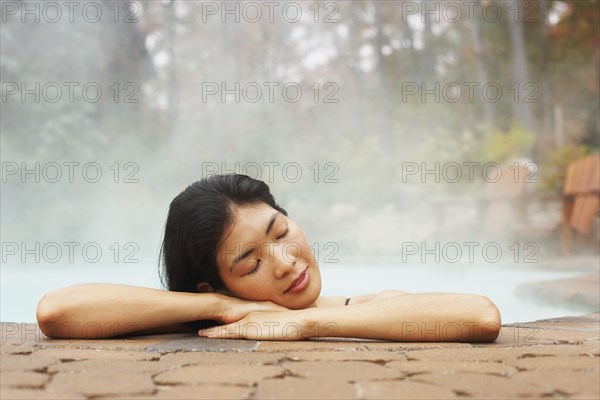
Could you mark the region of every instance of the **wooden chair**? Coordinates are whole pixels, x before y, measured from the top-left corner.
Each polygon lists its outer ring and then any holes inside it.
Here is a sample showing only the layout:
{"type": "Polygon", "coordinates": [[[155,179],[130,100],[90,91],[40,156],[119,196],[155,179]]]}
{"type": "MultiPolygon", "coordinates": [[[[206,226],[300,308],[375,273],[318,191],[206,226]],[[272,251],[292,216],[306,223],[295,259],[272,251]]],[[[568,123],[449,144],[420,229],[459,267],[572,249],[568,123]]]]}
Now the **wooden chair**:
{"type": "Polygon", "coordinates": [[[574,234],[577,234],[585,238],[588,242],[594,240],[591,234],[594,222],[600,208],[600,154],[596,154],[574,161],[569,165],[563,191],[563,204],[561,216],[561,250],[564,255],[570,255],[572,251],[574,234]]]}

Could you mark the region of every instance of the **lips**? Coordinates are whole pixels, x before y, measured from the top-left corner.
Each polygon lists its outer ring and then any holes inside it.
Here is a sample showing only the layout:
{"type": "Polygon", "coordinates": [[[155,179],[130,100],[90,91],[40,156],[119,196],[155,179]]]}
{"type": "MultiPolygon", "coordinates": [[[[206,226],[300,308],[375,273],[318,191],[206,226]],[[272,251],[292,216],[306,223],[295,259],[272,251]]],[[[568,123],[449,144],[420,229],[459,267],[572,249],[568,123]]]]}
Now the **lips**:
{"type": "Polygon", "coordinates": [[[308,267],[308,265],[303,272],[299,274],[297,278],[293,280],[289,286],[285,291],[284,293],[288,292],[290,290],[300,282],[303,280],[306,274],[308,267]]]}

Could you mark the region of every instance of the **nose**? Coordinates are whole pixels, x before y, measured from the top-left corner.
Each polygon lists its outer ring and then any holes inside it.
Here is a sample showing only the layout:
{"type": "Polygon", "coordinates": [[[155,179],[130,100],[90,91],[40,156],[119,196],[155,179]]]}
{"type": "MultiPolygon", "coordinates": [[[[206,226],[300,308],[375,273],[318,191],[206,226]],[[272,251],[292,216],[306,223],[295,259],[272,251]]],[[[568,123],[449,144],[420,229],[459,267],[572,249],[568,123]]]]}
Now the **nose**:
{"type": "Polygon", "coordinates": [[[288,273],[294,270],[294,267],[298,259],[298,255],[295,246],[277,246],[274,253],[274,257],[273,262],[274,266],[273,270],[277,279],[284,277],[288,273]]]}

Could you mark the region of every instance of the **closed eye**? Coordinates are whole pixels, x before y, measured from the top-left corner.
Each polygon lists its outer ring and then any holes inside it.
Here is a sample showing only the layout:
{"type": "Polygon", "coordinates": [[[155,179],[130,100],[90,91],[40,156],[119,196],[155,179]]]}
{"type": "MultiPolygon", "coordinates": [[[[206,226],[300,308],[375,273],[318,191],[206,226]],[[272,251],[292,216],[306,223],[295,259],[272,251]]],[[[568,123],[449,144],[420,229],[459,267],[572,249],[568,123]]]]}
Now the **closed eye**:
{"type": "MultiPolygon", "coordinates": [[[[259,269],[260,267],[261,261],[262,260],[258,259],[256,265],[256,267],[251,271],[246,274],[246,276],[249,275],[255,274],[259,269]]],[[[279,240],[285,238],[289,233],[289,228],[286,228],[286,230],[283,234],[276,238],[279,240]]]]}
{"type": "Polygon", "coordinates": [[[289,232],[289,228],[287,228],[285,232],[276,239],[281,239],[285,238],[288,234],[289,232]]]}
{"type": "Polygon", "coordinates": [[[256,267],[251,271],[246,274],[246,275],[250,275],[254,274],[258,271],[260,267],[261,261],[262,260],[258,259],[256,265],[256,267]]]}

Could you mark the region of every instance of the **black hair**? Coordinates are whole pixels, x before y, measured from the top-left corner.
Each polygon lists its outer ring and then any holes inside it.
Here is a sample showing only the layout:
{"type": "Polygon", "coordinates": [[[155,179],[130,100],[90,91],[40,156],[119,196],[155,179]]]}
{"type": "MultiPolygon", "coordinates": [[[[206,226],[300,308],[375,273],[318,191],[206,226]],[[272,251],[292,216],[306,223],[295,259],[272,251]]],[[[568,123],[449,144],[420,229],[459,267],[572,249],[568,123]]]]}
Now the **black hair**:
{"type": "Polygon", "coordinates": [[[217,253],[225,232],[233,221],[236,206],[267,204],[287,216],[287,212],[277,204],[266,183],[241,174],[229,174],[227,175],[211,175],[193,183],[171,201],[168,213],[161,250],[160,274],[163,285],[169,290],[180,292],[196,292],[197,282],[207,282],[216,290],[227,289],[220,276],[217,261],[217,253]]]}

